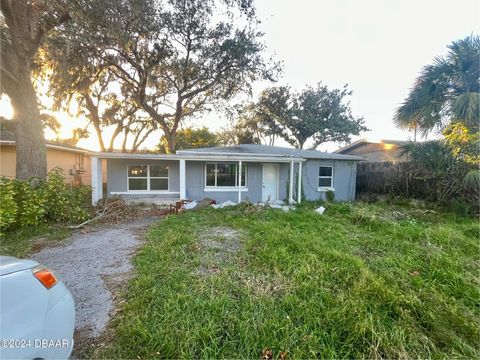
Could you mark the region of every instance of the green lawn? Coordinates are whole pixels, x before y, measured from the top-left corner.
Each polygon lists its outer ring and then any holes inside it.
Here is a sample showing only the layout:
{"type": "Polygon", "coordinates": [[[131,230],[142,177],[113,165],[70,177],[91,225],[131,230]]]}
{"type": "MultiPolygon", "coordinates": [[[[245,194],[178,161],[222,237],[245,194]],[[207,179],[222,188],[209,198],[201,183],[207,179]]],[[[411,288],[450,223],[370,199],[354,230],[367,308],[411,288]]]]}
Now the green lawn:
{"type": "Polygon", "coordinates": [[[271,350],[273,357],[304,358],[404,358],[449,357],[476,358],[480,355],[479,324],[479,239],[480,227],[478,221],[399,206],[356,203],[329,205],[323,217],[313,212],[314,204],[305,204],[295,211],[287,213],[276,209],[263,210],[246,206],[219,210],[208,209],[165,218],[149,231],[148,241],[135,258],[137,273],[125,295],[125,300],[112,325],[115,336],[112,344],[95,352],[94,357],[123,358],[260,358],[265,348],[271,350]]]}
{"type": "Polygon", "coordinates": [[[32,252],[37,251],[46,246],[57,242],[69,236],[70,230],[64,227],[46,224],[42,224],[37,226],[24,227],[10,231],[0,235],[0,255],[5,255],[23,258],[28,257],[32,252]]]}

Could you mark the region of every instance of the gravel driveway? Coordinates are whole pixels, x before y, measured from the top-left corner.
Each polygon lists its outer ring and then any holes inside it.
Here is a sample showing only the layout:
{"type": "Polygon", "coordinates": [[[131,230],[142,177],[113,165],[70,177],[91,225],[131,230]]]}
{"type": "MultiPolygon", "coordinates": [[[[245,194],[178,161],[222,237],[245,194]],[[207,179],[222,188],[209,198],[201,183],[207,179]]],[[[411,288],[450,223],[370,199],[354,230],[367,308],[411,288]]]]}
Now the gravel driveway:
{"type": "Polygon", "coordinates": [[[136,249],[142,241],[143,231],[150,225],[159,219],[158,217],[147,217],[116,225],[100,225],[92,230],[84,232],[76,232],[60,246],[44,249],[34,255],[33,259],[51,268],[67,286],[75,299],[76,313],[76,335],[85,338],[95,338],[101,334],[114,310],[113,298],[110,289],[114,288],[125,281],[131,273],[132,266],[131,259],[136,249]]]}

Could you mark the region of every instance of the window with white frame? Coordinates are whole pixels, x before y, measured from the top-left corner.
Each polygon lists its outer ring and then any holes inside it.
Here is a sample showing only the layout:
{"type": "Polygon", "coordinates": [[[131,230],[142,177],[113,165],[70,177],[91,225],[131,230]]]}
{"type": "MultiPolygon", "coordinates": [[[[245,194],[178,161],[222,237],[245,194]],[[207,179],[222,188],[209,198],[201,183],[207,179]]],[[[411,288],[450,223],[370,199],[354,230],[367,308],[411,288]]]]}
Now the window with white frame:
{"type": "Polygon", "coordinates": [[[319,190],[328,190],[333,189],[333,180],[334,170],[333,166],[320,166],[319,169],[319,187],[318,185],[319,190]]]}
{"type": "MultiPolygon", "coordinates": [[[[238,187],[238,163],[207,163],[205,166],[205,183],[206,187],[238,187]]],[[[241,187],[246,187],[247,164],[242,164],[241,187]]]]}
{"type": "Polygon", "coordinates": [[[128,191],[168,191],[168,166],[162,163],[155,165],[128,165],[127,184],[128,182],[128,191]]]}

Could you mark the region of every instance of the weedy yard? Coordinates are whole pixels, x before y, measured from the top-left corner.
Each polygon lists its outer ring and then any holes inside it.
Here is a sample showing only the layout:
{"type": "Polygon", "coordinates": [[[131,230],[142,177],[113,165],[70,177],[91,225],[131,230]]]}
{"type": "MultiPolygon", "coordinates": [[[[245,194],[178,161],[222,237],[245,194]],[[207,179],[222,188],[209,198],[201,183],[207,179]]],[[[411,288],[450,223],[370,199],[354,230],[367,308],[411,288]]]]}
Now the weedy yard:
{"type": "Polygon", "coordinates": [[[304,204],[295,211],[286,213],[280,210],[245,206],[215,210],[190,211],[177,216],[169,216],[150,229],[147,243],[135,258],[137,273],[124,296],[124,301],[112,325],[113,343],[95,351],[95,357],[154,358],[311,358],[315,357],[356,358],[407,358],[446,357],[479,358],[479,237],[480,227],[477,219],[457,218],[453,215],[395,205],[350,204],[327,204],[324,216],[313,213],[315,204],[304,204]]]}

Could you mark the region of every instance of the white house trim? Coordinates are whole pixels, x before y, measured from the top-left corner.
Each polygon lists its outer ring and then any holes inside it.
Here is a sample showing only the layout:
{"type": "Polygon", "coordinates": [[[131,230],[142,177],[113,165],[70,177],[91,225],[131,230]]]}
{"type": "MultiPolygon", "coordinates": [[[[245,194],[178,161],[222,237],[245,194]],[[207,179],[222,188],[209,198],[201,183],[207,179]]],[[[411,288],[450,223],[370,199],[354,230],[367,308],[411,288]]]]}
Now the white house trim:
{"type": "Polygon", "coordinates": [[[103,198],[103,190],[102,167],[102,159],[95,157],[91,157],[91,169],[92,183],[91,181],[92,189],[92,205],[96,205],[99,200],[103,198]]]}
{"type": "Polygon", "coordinates": [[[147,195],[154,194],[170,194],[175,195],[180,194],[180,192],[176,192],[161,190],[150,190],[152,191],[144,190],[129,190],[131,191],[117,192],[111,192],[108,194],[117,195],[126,195],[145,194],[149,194],[147,195]]]}
{"type": "Polygon", "coordinates": [[[180,198],[182,199],[186,199],[186,160],[184,159],[180,159],[179,166],[179,174],[180,180],[179,178],[180,186],[180,198]]]}
{"type": "Polygon", "coordinates": [[[298,187],[297,192],[297,203],[301,203],[302,183],[302,162],[300,162],[298,163],[299,167],[298,178],[297,183],[298,187]]]}
{"type": "MultiPolygon", "coordinates": [[[[242,173],[242,162],[240,159],[238,167],[238,178],[237,182],[238,192],[238,203],[241,203],[241,197],[242,199],[241,193],[241,189],[242,189],[241,185],[242,173]]],[[[245,181],[247,181],[247,175],[246,173],[245,181]]],[[[247,185],[246,183],[245,185],[247,185]]]]}
{"type": "Polygon", "coordinates": [[[239,191],[244,192],[248,192],[248,188],[242,187],[240,189],[236,186],[237,187],[204,187],[204,192],[237,192],[239,191]]]}
{"type": "Polygon", "coordinates": [[[294,183],[293,185],[294,177],[294,173],[293,175],[294,169],[294,161],[290,161],[290,168],[289,191],[289,204],[293,204],[293,189],[294,183]]]}

